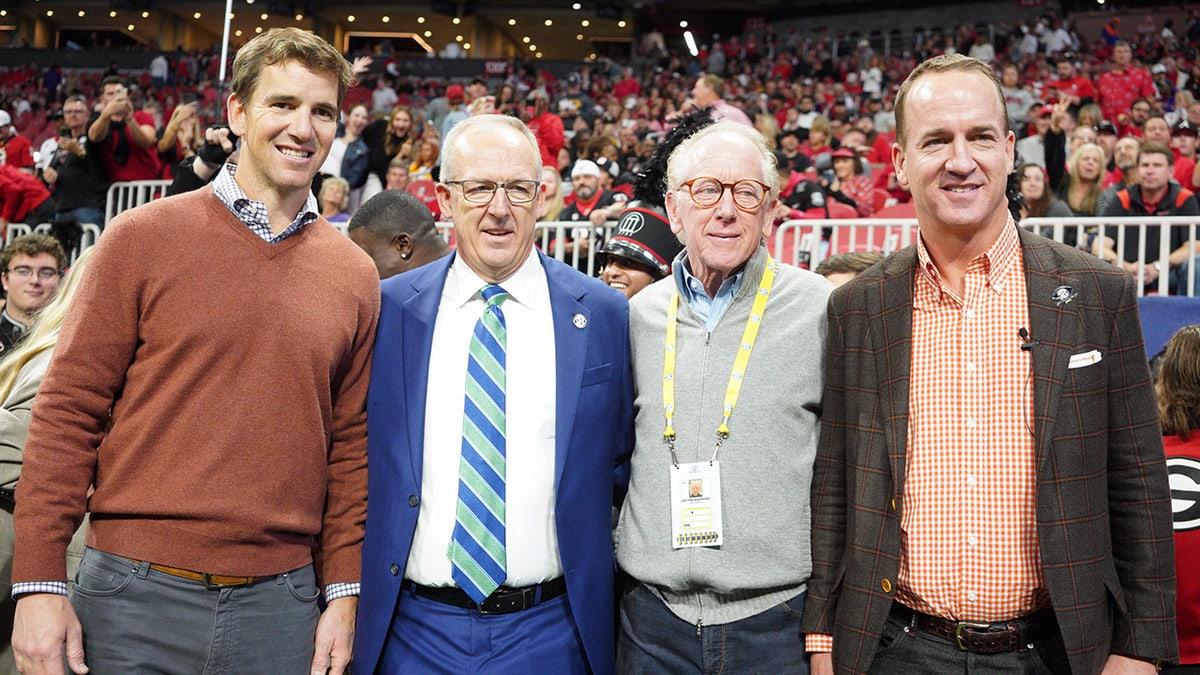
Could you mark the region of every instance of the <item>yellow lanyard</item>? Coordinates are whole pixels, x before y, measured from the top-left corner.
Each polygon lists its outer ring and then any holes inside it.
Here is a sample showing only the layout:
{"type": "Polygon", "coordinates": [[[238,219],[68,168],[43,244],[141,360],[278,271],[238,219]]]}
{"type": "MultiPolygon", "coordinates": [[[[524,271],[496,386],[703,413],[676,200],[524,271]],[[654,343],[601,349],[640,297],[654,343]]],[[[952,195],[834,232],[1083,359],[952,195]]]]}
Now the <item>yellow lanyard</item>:
{"type": "MultiPolygon", "coordinates": [[[[769,255],[744,331],[739,349],[728,382],[723,409],[723,418],[717,430],[717,444],[710,462],[714,461],[722,443],[729,435],[728,423],[737,402],[746,367],[753,349],[772,285],[776,269],[776,262],[769,255]]],[[[664,438],[668,444],[673,464],[678,466],[674,443],[676,437],[672,422],[674,411],[674,381],[677,335],[677,319],[679,300],[679,293],[677,288],[673,293],[668,308],[664,363],[663,389],[664,411],[666,422],[664,438]]]]}

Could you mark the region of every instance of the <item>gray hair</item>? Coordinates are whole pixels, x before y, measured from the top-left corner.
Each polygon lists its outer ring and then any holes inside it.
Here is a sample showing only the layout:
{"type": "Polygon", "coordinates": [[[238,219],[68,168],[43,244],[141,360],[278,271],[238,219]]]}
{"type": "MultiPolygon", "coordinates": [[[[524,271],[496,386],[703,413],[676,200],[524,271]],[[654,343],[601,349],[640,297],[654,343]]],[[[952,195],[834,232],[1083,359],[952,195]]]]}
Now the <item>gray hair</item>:
{"type": "Polygon", "coordinates": [[[518,119],[505,115],[480,115],[471,117],[456,124],[444,140],[441,170],[441,181],[461,179],[460,154],[467,153],[472,149],[465,142],[464,138],[477,130],[490,130],[494,133],[501,133],[506,130],[516,134],[525,139],[531,146],[536,163],[533,174],[540,180],[541,170],[541,155],[536,137],[528,127],[518,119]]]}
{"type": "Polygon", "coordinates": [[[693,166],[696,160],[694,156],[696,145],[704,139],[717,134],[730,134],[739,136],[751,143],[759,151],[761,164],[762,182],[767,184],[772,192],[778,192],[780,184],[776,161],[773,152],[769,149],[763,136],[752,127],[727,120],[721,120],[702,129],[679,144],[668,159],[667,174],[668,190],[677,190],[685,179],[685,172],[693,166]]]}

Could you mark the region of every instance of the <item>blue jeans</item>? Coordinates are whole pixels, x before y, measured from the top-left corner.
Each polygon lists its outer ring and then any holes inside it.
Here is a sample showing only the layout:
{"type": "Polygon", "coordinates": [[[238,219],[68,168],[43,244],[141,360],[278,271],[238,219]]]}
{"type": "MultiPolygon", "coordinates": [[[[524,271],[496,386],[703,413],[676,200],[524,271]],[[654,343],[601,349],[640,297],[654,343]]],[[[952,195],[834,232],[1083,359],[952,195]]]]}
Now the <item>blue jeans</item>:
{"type": "Polygon", "coordinates": [[[1200,295],[1200,256],[1195,256],[1189,259],[1185,259],[1178,268],[1171,271],[1170,283],[1171,291],[1178,295],[1190,295],[1195,296],[1200,295]],[[1190,294],[1188,291],[1187,285],[1189,268],[1195,266],[1196,268],[1196,276],[1190,294]]]}
{"type": "Polygon", "coordinates": [[[313,657],[319,592],[311,565],[243,586],[208,589],[204,584],[151,570],[148,562],[135,563],[125,558],[87,547],[77,573],[72,602],[83,629],[85,660],[92,674],[151,673],[190,675],[213,673],[250,673],[267,675],[308,672],[313,657]]]}
{"type": "Polygon", "coordinates": [[[662,673],[761,673],[807,675],[809,668],[800,622],[805,597],[804,593],[758,614],[727,624],[706,625],[699,629],[675,615],[644,584],[638,583],[622,599],[620,609],[620,626],[617,651],[617,672],[623,674],[662,673]]]}
{"type": "Polygon", "coordinates": [[[80,207],[72,210],[58,212],[56,215],[60,217],[73,217],[77,219],[80,224],[94,224],[103,228],[104,222],[104,214],[101,209],[92,207],[80,207]]]}

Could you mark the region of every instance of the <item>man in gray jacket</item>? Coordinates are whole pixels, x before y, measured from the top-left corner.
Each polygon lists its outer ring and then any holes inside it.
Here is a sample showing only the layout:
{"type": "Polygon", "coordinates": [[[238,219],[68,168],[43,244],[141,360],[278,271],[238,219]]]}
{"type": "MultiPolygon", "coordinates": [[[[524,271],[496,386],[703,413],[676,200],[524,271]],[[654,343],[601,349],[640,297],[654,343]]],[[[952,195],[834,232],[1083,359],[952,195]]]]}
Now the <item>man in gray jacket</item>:
{"type": "Polygon", "coordinates": [[[820,276],[772,261],[762,243],[778,189],[774,158],[756,130],[723,120],[700,131],[675,149],[668,164],[666,205],[672,230],[683,239],[687,249],[674,262],[672,275],[650,286],[632,300],[630,314],[636,414],[632,475],[617,530],[617,561],[631,579],[620,607],[617,672],[751,671],[785,673],[806,672],[799,622],[811,567],[809,493],[821,405],[826,301],[832,287],[820,276]]]}

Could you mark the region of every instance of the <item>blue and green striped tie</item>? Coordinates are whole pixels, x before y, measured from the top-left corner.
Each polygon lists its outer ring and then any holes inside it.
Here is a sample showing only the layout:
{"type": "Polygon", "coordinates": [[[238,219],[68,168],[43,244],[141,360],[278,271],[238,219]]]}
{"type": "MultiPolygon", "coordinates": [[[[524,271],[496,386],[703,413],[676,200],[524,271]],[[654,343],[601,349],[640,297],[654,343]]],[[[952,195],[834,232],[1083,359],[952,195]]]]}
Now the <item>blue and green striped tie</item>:
{"type": "Polygon", "coordinates": [[[506,578],[505,486],[506,466],[506,326],[501,304],[509,295],[498,285],[488,285],[481,291],[487,306],[475,327],[470,343],[465,391],[463,432],[456,522],[448,552],[452,565],[452,578],[476,603],[482,603],[506,578]]]}

